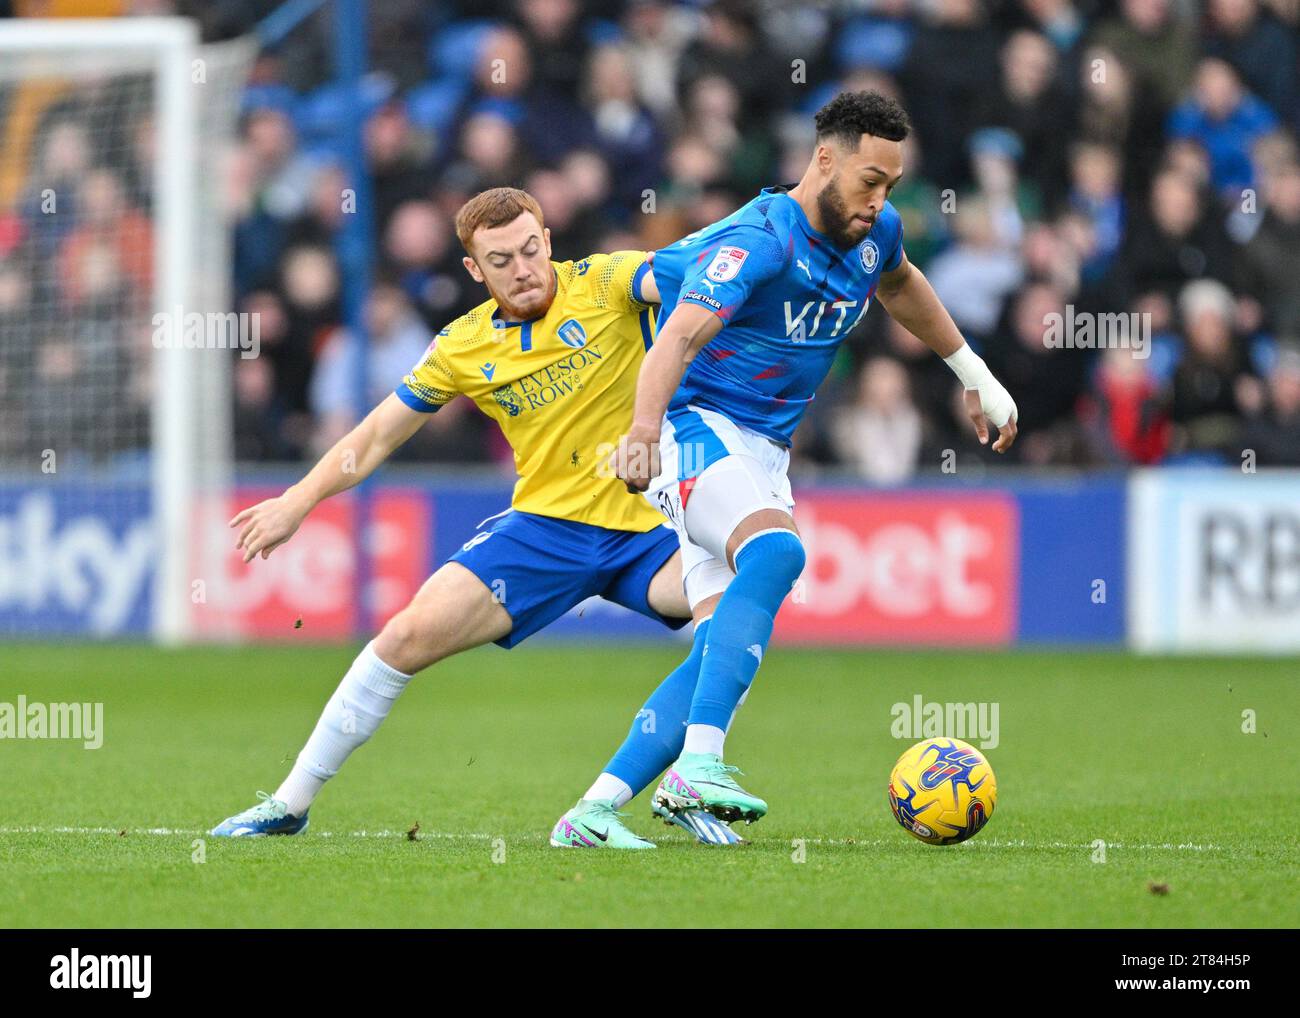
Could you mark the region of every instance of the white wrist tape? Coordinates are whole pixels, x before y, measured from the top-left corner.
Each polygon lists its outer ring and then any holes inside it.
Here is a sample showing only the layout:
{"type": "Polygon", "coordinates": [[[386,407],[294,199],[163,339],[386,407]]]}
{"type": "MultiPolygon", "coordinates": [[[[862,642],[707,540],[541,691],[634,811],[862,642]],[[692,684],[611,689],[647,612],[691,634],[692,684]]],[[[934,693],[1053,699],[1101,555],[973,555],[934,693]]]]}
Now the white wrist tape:
{"type": "Polygon", "coordinates": [[[984,414],[995,426],[1001,428],[1010,420],[1018,418],[1016,405],[1005,388],[993,375],[983,359],[972,350],[968,344],[963,344],[958,350],[943,360],[950,367],[967,390],[977,390],[984,414]]]}
{"type": "Polygon", "coordinates": [[[972,350],[968,344],[963,344],[958,350],[943,360],[956,375],[966,389],[977,389],[993,377],[984,360],[972,350]]]}

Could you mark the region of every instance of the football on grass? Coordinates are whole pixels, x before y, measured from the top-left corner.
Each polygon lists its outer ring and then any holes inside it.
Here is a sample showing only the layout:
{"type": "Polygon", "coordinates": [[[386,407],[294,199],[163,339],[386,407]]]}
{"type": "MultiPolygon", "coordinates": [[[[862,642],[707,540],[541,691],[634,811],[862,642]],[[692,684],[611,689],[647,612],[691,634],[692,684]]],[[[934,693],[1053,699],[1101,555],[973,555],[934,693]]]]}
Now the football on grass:
{"type": "Polygon", "coordinates": [[[936,737],[917,743],[902,754],[891,772],[888,792],[891,809],[899,824],[919,840],[934,845],[956,844],[977,834],[991,818],[996,802],[996,781],[989,763],[976,748],[960,740],[936,737]]]}

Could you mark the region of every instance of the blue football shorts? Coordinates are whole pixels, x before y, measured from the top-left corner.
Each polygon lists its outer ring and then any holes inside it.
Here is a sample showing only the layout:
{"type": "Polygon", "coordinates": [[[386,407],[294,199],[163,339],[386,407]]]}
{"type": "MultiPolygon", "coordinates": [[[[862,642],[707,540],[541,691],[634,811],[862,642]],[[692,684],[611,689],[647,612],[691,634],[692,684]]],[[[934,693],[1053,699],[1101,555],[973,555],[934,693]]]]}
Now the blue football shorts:
{"type": "Polygon", "coordinates": [[[650,580],[678,549],[678,538],[668,523],[643,533],[613,530],[578,522],[547,517],[512,509],[491,521],[449,558],[473,572],[501,601],[513,620],[513,630],[495,643],[509,649],[540,630],[589,597],[598,596],[656,620],[674,630],[682,628],[690,619],[662,616],[647,602],[650,580]]]}

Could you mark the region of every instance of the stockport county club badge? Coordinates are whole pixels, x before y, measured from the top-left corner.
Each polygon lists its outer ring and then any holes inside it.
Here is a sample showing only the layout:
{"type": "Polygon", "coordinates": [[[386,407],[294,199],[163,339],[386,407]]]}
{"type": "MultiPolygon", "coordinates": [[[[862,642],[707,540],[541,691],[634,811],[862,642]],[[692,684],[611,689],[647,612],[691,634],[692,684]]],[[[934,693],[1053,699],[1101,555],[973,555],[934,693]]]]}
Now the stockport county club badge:
{"type": "Polygon", "coordinates": [[[869,273],[875,270],[879,256],[879,251],[877,246],[873,240],[867,239],[860,248],[860,256],[862,265],[865,271],[869,273]]]}

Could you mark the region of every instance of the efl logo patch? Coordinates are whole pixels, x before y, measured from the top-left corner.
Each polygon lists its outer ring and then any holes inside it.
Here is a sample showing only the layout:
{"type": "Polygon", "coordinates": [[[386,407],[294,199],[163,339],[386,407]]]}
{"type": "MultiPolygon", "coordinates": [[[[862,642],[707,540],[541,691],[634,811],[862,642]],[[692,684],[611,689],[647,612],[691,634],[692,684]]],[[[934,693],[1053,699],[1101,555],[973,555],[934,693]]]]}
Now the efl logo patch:
{"type": "Polygon", "coordinates": [[[705,277],[715,282],[725,282],[735,278],[749,253],[746,249],[728,246],[723,246],[717,253],[706,271],[705,277]]]}
{"type": "Polygon", "coordinates": [[[584,346],[587,340],[587,335],[584,328],[576,319],[570,318],[563,322],[557,329],[557,335],[567,345],[574,348],[580,348],[584,346]]]}
{"type": "Polygon", "coordinates": [[[865,271],[870,272],[874,271],[879,259],[879,251],[877,246],[874,241],[867,239],[860,249],[860,254],[861,262],[865,271]]]}

